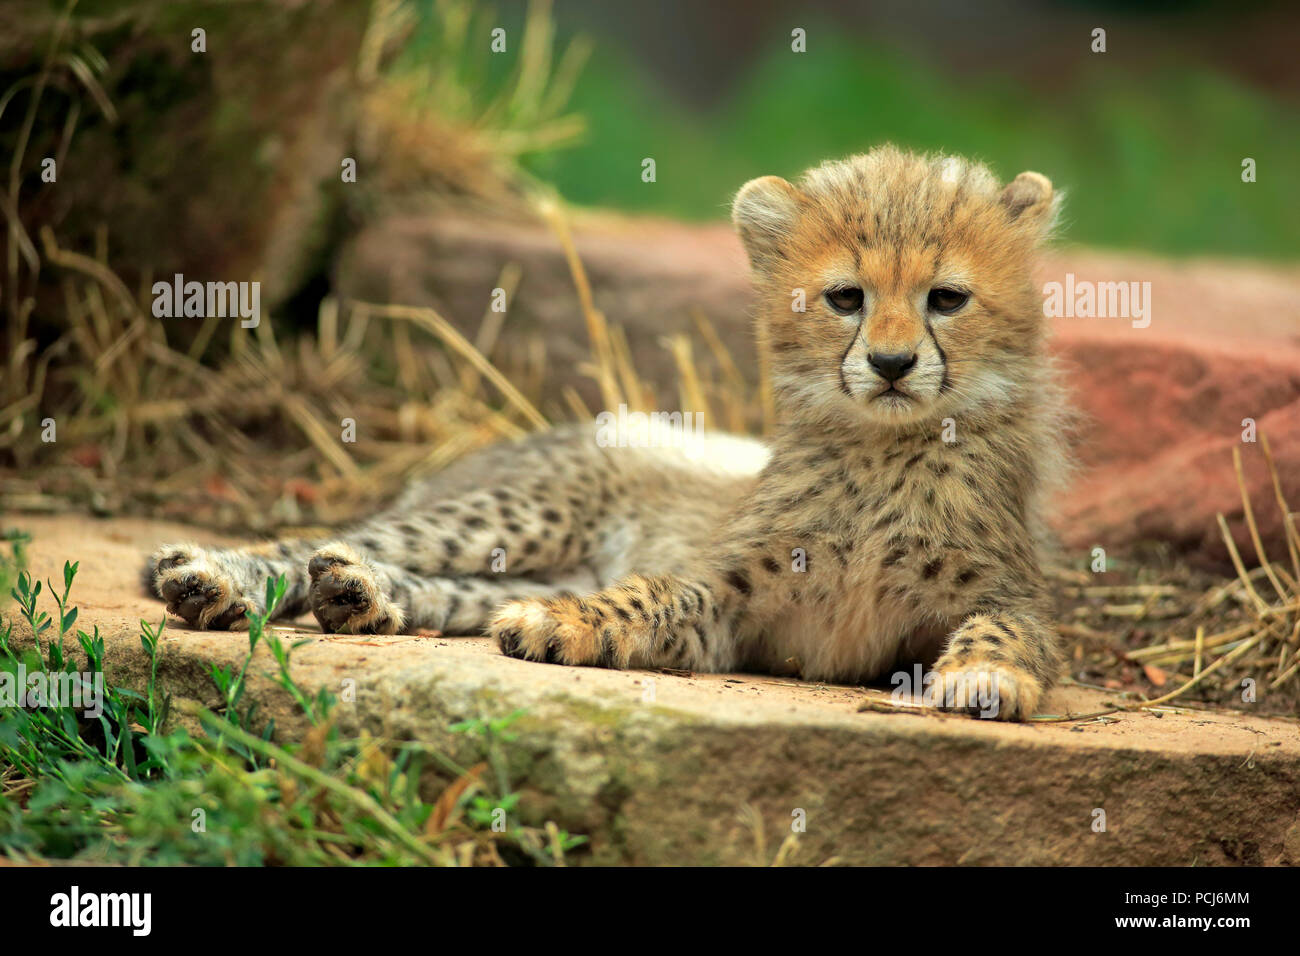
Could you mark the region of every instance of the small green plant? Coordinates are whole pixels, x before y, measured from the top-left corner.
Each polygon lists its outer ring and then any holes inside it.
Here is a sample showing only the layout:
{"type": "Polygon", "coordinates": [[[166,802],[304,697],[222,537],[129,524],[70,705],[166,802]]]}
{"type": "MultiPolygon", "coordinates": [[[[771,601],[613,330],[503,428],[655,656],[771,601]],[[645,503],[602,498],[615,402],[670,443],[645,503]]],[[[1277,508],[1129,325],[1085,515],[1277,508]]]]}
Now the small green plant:
{"type": "Polygon", "coordinates": [[[70,593],[79,565],[65,562],[62,591],[49,584],[58,611],[56,618],[37,607],[43,584],[26,570],[21,538],[5,535],[12,548],[10,560],[0,562],[0,576],[15,581],[10,593],[33,636],[33,646],[21,652],[12,647],[13,621],[8,621],[0,632],[0,671],[5,671],[18,699],[4,708],[0,726],[0,757],[30,778],[68,779],[74,764],[86,764],[82,772],[93,771],[113,779],[137,779],[154,769],[146,753],[137,749],[132,725],[156,729],[165,710],[152,695],[148,698],[126,689],[103,695],[103,643],[96,628],[91,636],[80,630],[75,634],[86,656],[85,670],[78,671],[66,648],[65,639],[77,619],[77,608],[70,606],[70,593]]]}
{"type": "Polygon", "coordinates": [[[65,563],[61,590],[33,578],[25,568],[25,536],[7,533],[10,557],[0,556],[0,576],[34,638],[29,647],[16,647],[12,619],[0,624],[0,667],[17,687],[19,674],[54,676],[99,701],[100,708],[80,708],[58,695],[0,703],[0,856],[22,860],[61,859],[132,864],[254,865],[564,863],[564,854],[584,841],[549,824],[541,830],[499,820],[513,816],[520,797],[509,789],[503,747],[515,738],[507,729],[522,713],[463,723],[456,728],[480,740],[497,777],[497,792],[483,792],[475,770],[466,771],[413,743],[394,746],[367,736],[344,740],[333,725],[334,697],[324,690],[311,696],[292,679],[291,655],[304,641],[287,644],[267,625],[287,586],[284,578],[267,580],[265,611],[249,611],[249,648],[238,668],[213,665],[210,674],[223,702],[214,712],[190,703],[183,708],[202,728],[198,735],[168,725],[173,703],[159,685],[159,660],[165,624],[141,621],[141,646],[150,664],[143,692],[108,684],[104,677],[104,641],[97,629],[75,631],[85,661],[80,672],[64,645],[78,618],[70,597],[79,564],[65,563]],[[276,669],[265,675],[289,694],[312,726],[297,745],[276,744],[272,721],[257,729],[256,707],[242,707],[251,665],[259,644],[265,644],[276,669]],[[419,794],[426,758],[431,756],[457,777],[432,804],[419,794]],[[39,608],[42,593],[53,597],[56,615],[39,608]]]}
{"type": "Polygon", "coordinates": [[[543,860],[546,853],[558,849],[561,856],[587,842],[587,837],[567,833],[552,826],[549,830],[550,844],[546,848],[529,838],[529,834],[515,822],[515,812],[522,796],[512,789],[509,778],[506,746],[516,740],[518,735],[509,730],[527,711],[518,709],[504,716],[473,718],[450,725],[449,730],[477,740],[486,766],[491,768],[496,784],[495,790],[486,792],[475,791],[466,803],[466,816],[478,827],[500,831],[514,826],[519,845],[535,857],[543,860]]]}

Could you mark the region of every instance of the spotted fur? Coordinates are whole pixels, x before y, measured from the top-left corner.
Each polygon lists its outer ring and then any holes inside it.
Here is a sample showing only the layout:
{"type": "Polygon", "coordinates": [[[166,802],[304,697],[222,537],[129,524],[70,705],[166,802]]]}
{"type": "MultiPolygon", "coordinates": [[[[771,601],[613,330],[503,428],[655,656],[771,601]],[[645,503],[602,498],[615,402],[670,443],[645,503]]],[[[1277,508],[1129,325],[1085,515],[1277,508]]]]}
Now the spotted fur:
{"type": "Polygon", "coordinates": [[[591,426],[575,426],[485,451],[412,488],[394,508],[329,542],[282,542],[258,549],[163,548],[150,561],[147,578],[173,611],[197,627],[235,627],[269,572],[290,576],[285,615],[311,608],[325,630],[390,631],[423,627],[489,631],[507,656],[562,664],[764,671],[846,683],[880,679],[904,661],[932,662],[941,704],[969,710],[969,688],[983,682],[997,687],[996,717],[1020,720],[1034,711],[1062,664],[1040,567],[1044,499],[1064,470],[1065,407],[1045,351],[1043,312],[1030,275],[1036,248],[1051,227],[1058,200],[1045,176],[1024,172],[1004,188],[985,167],[951,157],[915,156],[888,147],[811,170],[796,185],[771,176],[749,182],[735,199],[732,216],[752,264],[782,424],[768,447],[722,434],[702,437],[690,449],[601,447],[591,426]],[[953,314],[936,314],[927,295],[941,286],[970,296],[953,314]],[[847,316],[831,306],[824,292],[861,288],[862,306],[847,316]],[[880,371],[881,355],[911,355],[907,373],[892,383],[880,371]],[[496,553],[506,554],[506,570],[492,566],[496,553]]]}

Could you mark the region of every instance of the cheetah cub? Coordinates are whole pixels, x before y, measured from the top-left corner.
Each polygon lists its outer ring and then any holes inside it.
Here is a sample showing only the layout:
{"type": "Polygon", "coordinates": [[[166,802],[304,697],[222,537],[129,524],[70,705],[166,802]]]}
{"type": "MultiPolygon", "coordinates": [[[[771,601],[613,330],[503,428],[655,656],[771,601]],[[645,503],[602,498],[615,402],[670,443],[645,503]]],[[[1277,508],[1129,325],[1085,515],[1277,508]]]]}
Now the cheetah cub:
{"type": "Polygon", "coordinates": [[[1044,349],[1045,323],[1031,273],[1036,248],[1051,226],[1057,203],[1047,178],[1027,171],[1002,188],[985,167],[949,157],[919,157],[887,147],[813,169],[795,185],[773,176],[748,182],[735,198],[732,216],[752,265],[781,420],[771,445],[709,433],[664,448],[613,447],[591,426],[574,426],[486,450],[409,489],[395,507],[330,541],[284,541],[248,549],[161,548],[145,570],[150,587],[191,625],[204,628],[244,627],[269,574],[286,574],[289,586],[279,616],[312,611],[325,631],[392,633],[426,626],[458,634],[486,629],[507,656],[559,664],[783,673],[820,681],[864,683],[916,662],[931,665],[923,700],[1009,720],[1031,715],[1062,664],[1040,565],[1044,497],[1063,470],[1064,404],[1044,349]]]}

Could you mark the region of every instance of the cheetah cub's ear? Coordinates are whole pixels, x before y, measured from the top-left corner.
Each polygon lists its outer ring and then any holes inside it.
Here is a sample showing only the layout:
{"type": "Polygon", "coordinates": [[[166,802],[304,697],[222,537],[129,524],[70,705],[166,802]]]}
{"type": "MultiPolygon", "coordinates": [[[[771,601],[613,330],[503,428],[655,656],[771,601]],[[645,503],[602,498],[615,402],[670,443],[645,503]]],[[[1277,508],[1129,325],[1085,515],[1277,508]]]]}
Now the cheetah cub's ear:
{"type": "Polygon", "coordinates": [[[750,181],[741,188],[733,202],[732,219],[754,269],[761,270],[775,258],[781,245],[793,230],[798,220],[800,208],[800,195],[797,189],[785,180],[776,176],[765,176],[750,181]]]}
{"type": "Polygon", "coordinates": [[[1049,179],[1038,172],[1027,171],[1021,173],[1003,189],[1000,199],[1007,212],[1009,219],[1033,229],[1040,237],[1049,233],[1054,223],[1061,199],[1060,195],[1055,193],[1049,179]]]}

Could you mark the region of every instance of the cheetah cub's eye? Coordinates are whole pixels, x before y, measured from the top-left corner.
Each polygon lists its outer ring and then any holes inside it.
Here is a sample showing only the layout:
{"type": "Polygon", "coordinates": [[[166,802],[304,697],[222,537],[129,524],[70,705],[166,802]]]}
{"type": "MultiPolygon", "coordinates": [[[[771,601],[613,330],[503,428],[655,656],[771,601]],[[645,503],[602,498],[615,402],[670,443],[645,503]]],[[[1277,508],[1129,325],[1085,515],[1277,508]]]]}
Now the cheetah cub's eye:
{"type": "Polygon", "coordinates": [[[857,287],[840,287],[827,290],[824,294],[826,300],[833,310],[842,315],[849,315],[860,310],[864,301],[864,294],[862,289],[857,287]]]}
{"type": "Polygon", "coordinates": [[[939,287],[931,290],[928,295],[928,307],[935,312],[947,315],[953,314],[962,308],[970,298],[969,293],[955,289],[943,287],[939,287]]]}

